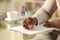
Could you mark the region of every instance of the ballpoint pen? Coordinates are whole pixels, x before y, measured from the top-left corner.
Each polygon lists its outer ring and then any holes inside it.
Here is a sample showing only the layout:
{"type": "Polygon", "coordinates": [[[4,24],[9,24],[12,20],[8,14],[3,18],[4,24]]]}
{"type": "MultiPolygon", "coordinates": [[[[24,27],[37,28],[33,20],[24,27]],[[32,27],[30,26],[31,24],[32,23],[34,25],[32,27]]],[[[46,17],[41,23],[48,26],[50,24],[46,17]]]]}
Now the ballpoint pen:
{"type": "Polygon", "coordinates": [[[24,8],[24,12],[26,16],[27,19],[28,17],[27,10],[25,6],[24,8]]]}

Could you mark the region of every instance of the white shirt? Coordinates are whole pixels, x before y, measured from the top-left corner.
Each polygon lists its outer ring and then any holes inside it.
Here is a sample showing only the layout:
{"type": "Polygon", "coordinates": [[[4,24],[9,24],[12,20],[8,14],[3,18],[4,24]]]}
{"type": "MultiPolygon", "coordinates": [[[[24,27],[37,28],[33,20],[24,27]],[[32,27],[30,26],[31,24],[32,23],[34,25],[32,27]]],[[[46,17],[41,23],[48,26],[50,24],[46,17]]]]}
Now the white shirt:
{"type": "Polygon", "coordinates": [[[49,15],[51,16],[53,13],[57,9],[56,0],[46,0],[44,4],[36,13],[35,15],[32,16],[37,18],[38,21],[38,25],[39,23],[43,23],[46,22],[49,19],[49,15]],[[48,15],[49,14],[49,15],[48,15]]]}
{"type": "MultiPolygon", "coordinates": [[[[44,23],[45,22],[49,19],[49,15],[47,14],[50,14],[50,17],[58,7],[59,13],[60,11],[60,0],[46,0],[44,4],[36,13],[36,14],[31,17],[36,17],[38,21],[38,25],[40,23],[44,23]]],[[[60,40],[59,38],[60,38],[59,36],[58,40],[60,40]]]]}

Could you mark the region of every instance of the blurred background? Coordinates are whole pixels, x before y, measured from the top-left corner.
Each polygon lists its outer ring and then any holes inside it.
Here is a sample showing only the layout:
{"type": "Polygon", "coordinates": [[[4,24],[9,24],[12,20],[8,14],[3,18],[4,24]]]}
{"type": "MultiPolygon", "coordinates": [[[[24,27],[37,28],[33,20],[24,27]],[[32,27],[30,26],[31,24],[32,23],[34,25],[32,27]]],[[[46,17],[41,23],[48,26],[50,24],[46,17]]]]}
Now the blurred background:
{"type": "Polygon", "coordinates": [[[9,31],[8,32],[6,23],[5,18],[7,18],[7,12],[13,11],[17,11],[21,13],[22,16],[24,16],[24,7],[26,7],[27,11],[29,14],[29,15],[33,15],[44,3],[45,0],[0,0],[0,40],[23,40],[23,34],[18,32],[13,31],[9,31]]]}
{"type": "MultiPolygon", "coordinates": [[[[5,18],[7,18],[7,12],[16,11],[20,12],[23,17],[25,15],[24,8],[26,7],[29,17],[35,14],[36,11],[44,4],[45,0],[0,0],[0,40],[23,40],[23,34],[18,32],[13,31],[9,31],[8,32],[6,23],[5,18]]],[[[59,17],[54,14],[54,18],[56,16],[57,17],[59,17]]],[[[56,12],[55,11],[55,13],[56,13],[56,12]]]]}

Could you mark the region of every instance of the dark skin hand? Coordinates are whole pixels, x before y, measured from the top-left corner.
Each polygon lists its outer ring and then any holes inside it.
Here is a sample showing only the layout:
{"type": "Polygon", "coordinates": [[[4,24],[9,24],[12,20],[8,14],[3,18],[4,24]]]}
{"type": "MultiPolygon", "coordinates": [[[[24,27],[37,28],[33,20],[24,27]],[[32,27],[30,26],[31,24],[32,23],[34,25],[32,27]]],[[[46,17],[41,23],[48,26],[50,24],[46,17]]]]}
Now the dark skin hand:
{"type": "Polygon", "coordinates": [[[23,23],[23,27],[26,29],[31,30],[33,29],[33,26],[37,24],[37,19],[35,18],[26,18],[23,23]]]}
{"type": "Polygon", "coordinates": [[[58,20],[56,20],[52,22],[47,22],[49,23],[44,24],[44,26],[49,27],[60,28],[60,19],[58,20]]]}
{"type": "MultiPolygon", "coordinates": [[[[52,22],[47,22],[49,23],[44,24],[44,26],[50,28],[50,27],[55,28],[59,28],[60,30],[60,19],[58,20],[56,20],[52,22]]],[[[60,34],[60,31],[55,30],[55,33],[60,34]]]]}

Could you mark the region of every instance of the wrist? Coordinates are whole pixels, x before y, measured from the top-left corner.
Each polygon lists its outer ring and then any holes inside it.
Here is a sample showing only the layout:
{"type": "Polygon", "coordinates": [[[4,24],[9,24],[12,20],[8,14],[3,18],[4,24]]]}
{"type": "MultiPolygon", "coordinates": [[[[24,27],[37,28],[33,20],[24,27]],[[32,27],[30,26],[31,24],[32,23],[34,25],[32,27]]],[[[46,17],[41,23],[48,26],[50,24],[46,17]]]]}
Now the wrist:
{"type": "Polygon", "coordinates": [[[38,21],[36,17],[33,18],[33,19],[35,23],[35,25],[38,25],[38,21]]]}

